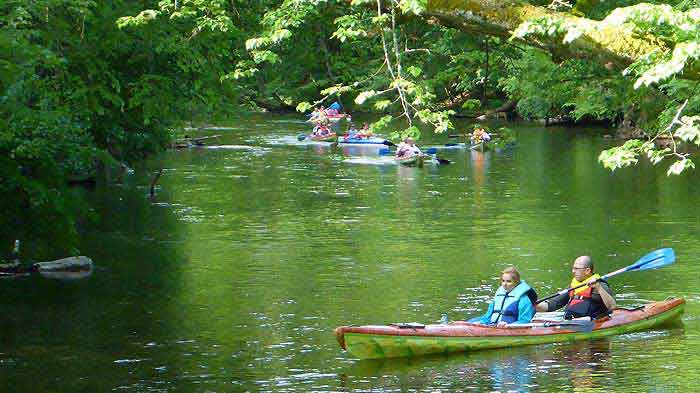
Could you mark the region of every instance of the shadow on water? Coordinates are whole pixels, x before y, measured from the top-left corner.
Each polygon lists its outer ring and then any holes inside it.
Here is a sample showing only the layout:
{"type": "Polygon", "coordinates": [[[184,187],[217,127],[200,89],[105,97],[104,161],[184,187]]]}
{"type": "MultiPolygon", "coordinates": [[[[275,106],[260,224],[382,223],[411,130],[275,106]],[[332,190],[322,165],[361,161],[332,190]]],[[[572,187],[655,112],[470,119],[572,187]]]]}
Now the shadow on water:
{"type": "Polygon", "coordinates": [[[5,386],[12,386],[14,391],[108,391],[114,389],[117,382],[126,385],[137,383],[143,371],[134,373],[130,366],[153,356],[149,343],[162,343],[173,339],[173,327],[177,325],[180,311],[170,294],[180,292],[183,278],[179,276],[180,266],[188,262],[180,244],[182,236],[165,193],[161,198],[163,202],[154,204],[147,197],[148,187],[132,184],[127,186],[113,185],[99,185],[93,190],[82,190],[83,201],[91,208],[90,216],[79,218],[78,234],[67,234],[62,227],[56,227],[54,235],[47,238],[59,243],[67,236],[75,236],[75,243],[82,254],[94,259],[95,268],[91,275],[75,280],[51,279],[36,275],[2,281],[0,296],[4,300],[0,305],[0,330],[4,331],[0,356],[0,376],[5,386]],[[43,374],[48,378],[35,378],[43,374]]]}

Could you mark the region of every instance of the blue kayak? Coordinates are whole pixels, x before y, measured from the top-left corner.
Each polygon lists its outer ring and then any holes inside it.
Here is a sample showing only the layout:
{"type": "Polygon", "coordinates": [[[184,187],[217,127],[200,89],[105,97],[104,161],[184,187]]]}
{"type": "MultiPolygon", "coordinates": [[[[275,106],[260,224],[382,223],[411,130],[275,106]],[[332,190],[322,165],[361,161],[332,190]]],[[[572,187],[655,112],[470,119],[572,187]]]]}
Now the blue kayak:
{"type": "Polygon", "coordinates": [[[352,138],[344,136],[338,136],[338,143],[355,144],[386,144],[386,139],[374,137],[366,138],[352,138]]]}

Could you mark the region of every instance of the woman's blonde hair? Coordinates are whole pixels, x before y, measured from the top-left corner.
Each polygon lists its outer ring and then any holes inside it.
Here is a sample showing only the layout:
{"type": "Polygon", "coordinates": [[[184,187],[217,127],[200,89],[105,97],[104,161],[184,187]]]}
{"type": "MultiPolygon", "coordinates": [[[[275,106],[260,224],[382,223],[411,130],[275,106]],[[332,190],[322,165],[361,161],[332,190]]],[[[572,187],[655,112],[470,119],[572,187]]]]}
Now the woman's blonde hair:
{"type": "Polygon", "coordinates": [[[513,266],[509,266],[511,267],[508,267],[502,271],[502,275],[507,273],[512,275],[511,276],[514,278],[515,281],[520,282],[520,274],[517,269],[513,266]]]}

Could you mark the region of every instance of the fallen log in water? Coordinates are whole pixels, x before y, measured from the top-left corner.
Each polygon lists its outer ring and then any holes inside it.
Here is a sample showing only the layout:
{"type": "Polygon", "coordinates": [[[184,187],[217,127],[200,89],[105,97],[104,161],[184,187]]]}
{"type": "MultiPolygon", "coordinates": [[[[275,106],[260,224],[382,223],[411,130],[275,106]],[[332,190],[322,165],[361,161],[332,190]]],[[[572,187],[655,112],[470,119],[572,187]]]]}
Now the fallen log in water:
{"type": "Polygon", "coordinates": [[[76,257],[69,257],[51,261],[36,263],[30,266],[25,266],[21,265],[17,262],[0,265],[0,277],[8,278],[25,276],[37,272],[43,276],[49,278],[71,279],[87,277],[91,274],[93,263],[91,259],[85,256],[78,256],[76,257]]]}
{"type": "Polygon", "coordinates": [[[85,256],[79,256],[75,257],[69,257],[57,260],[32,264],[32,268],[37,271],[68,271],[87,270],[92,268],[93,263],[91,259],[85,256]]]}
{"type": "Polygon", "coordinates": [[[201,146],[205,145],[205,141],[209,139],[219,138],[222,135],[212,135],[210,136],[197,137],[193,137],[185,136],[184,138],[176,139],[173,144],[173,147],[178,148],[188,148],[194,146],[201,146]]]}

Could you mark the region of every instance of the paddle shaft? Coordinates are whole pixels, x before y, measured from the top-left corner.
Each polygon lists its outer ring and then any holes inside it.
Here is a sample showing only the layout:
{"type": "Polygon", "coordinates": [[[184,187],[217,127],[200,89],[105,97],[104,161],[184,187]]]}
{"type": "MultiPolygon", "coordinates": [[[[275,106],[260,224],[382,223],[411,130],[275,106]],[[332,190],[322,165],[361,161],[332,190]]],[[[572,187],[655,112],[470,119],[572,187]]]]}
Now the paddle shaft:
{"type": "Polygon", "coordinates": [[[558,327],[563,329],[567,329],[577,331],[590,331],[593,329],[595,322],[588,320],[575,321],[570,321],[553,322],[537,323],[513,324],[506,325],[507,328],[517,328],[540,327],[558,327]]]}
{"type": "MultiPolygon", "coordinates": [[[[560,291],[554,294],[542,299],[538,300],[536,304],[544,302],[553,298],[567,293],[570,291],[589,285],[589,283],[584,283],[577,286],[568,288],[560,291]]],[[[607,280],[607,279],[622,273],[626,271],[630,267],[625,267],[612,272],[607,274],[595,281],[607,280]]]]}

